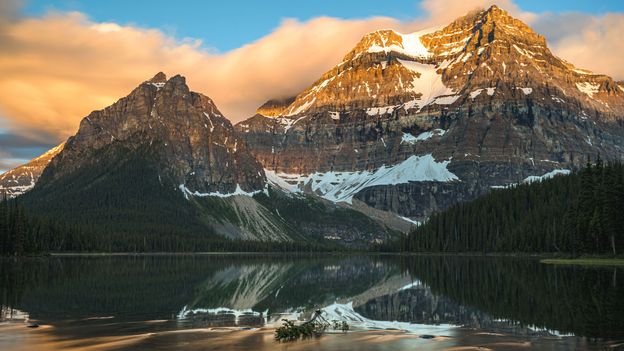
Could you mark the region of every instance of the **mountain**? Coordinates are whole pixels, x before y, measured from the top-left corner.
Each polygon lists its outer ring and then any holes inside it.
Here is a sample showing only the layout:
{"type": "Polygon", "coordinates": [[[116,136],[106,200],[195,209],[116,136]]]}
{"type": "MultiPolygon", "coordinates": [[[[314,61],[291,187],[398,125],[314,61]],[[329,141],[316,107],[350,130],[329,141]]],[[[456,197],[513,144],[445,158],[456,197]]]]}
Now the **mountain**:
{"type": "Polygon", "coordinates": [[[365,35],[345,56],[343,60],[297,96],[269,100],[250,118],[232,126],[209,97],[190,91],[183,77],[158,74],[114,104],[83,119],[77,132],[51,160],[32,190],[20,196],[20,202],[36,214],[118,233],[156,233],[167,236],[181,234],[251,240],[295,242],[335,242],[358,246],[391,238],[393,230],[406,231],[435,212],[488,193],[493,189],[568,173],[583,166],[589,157],[624,161],[624,85],[607,76],[580,69],[552,54],[544,38],[497,6],[465,15],[444,27],[405,34],[387,29],[365,35]]]}
{"type": "Polygon", "coordinates": [[[168,80],[162,72],[132,91],[129,95],[103,110],[93,112],[81,121],[77,134],[68,140],[63,151],[50,164],[43,177],[41,186],[53,186],[55,181],[77,170],[99,162],[98,151],[121,145],[133,151],[146,146],[155,153],[159,168],[159,179],[169,181],[189,193],[206,194],[226,194],[236,192],[253,192],[262,190],[264,186],[264,176],[261,168],[253,156],[248,153],[245,143],[238,138],[230,123],[221,113],[209,97],[190,91],[183,77],[178,75],[168,80]]]}
{"type": "Polygon", "coordinates": [[[334,202],[396,214],[418,221],[426,219],[433,212],[487,193],[492,188],[521,182],[528,178],[568,172],[583,165],[588,157],[622,161],[624,138],[624,86],[607,76],[576,68],[550,51],[544,38],[500,8],[493,6],[488,9],[471,13],[442,28],[402,34],[392,30],[381,30],[368,34],[334,67],[296,97],[294,101],[279,114],[258,114],[235,125],[266,172],[269,181],[285,189],[312,193],[334,202]]]}
{"type": "Polygon", "coordinates": [[[82,120],[76,134],[70,138],[51,160],[32,190],[19,197],[19,202],[36,215],[111,235],[139,237],[145,242],[144,234],[164,238],[160,241],[175,240],[176,234],[199,238],[196,240],[227,238],[259,241],[340,242],[356,245],[387,239],[392,231],[356,211],[342,208],[328,201],[277,191],[268,185],[263,169],[238,134],[209,97],[189,90],[184,77],[177,75],[169,79],[161,72],[142,83],[128,95],[105,109],[94,111],[82,120]]]}
{"type": "Polygon", "coordinates": [[[63,142],[42,155],[31,160],[27,163],[4,173],[0,175],[0,194],[4,195],[5,193],[8,198],[12,198],[20,195],[33,188],[43,171],[52,159],[55,156],[63,150],[64,142],[63,142]]]}
{"type": "Polygon", "coordinates": [[[297,96],[288,97],[277,99],[273,99],[269,100],[257,109],[257,114],[264,116],[268,116],[275,117],[279,116],[293,103],[297,96]]]}

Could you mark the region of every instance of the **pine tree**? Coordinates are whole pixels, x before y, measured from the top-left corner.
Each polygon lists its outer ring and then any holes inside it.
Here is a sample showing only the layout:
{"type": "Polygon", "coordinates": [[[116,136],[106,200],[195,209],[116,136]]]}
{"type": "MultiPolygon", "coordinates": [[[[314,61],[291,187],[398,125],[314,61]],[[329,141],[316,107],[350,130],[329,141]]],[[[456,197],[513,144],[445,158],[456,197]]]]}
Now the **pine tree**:
{"type": "Polygon", "coordinates": [[[27,226],[25,222],[24,213],[22,209],[16,206],[14,209],[13,222],[14,222],[12,232],[13,254],[19,256],[24,253],[24,246],[26,235],[27,226]]]}
{"type": "Polygon", "coordinates": [[[8,212],[8,206],[7,202],[6,193],[3,193],[2,199],[0,203],[0,255],[7,254],[9,253],[9,245],[10,241],[9,235],[8,212]]]}

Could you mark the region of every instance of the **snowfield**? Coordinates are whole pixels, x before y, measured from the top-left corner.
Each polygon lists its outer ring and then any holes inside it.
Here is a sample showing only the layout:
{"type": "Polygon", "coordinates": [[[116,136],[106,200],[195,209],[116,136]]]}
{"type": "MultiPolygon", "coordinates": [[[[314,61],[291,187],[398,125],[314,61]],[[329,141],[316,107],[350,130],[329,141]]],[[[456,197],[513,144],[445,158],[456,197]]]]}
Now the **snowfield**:
{"type": "Polygon", "coordinates": [[[290,192],[301,192],[307,188],[322,197],[333,202],[345,202],[351,204],[353,196],[365,188],[381,185],[388,185],[405,184],[410,182],[433,181],[444,182],[459,181],[458,177],[447,169],[450,160],[438,162],[429,154],[422,156],[412,156],[402,162],[392,166],[383,166],[373,171],[341,172],[319,172],[306,175],[279,173],[265,169],[266,176],[270,184],[290,192]]]}

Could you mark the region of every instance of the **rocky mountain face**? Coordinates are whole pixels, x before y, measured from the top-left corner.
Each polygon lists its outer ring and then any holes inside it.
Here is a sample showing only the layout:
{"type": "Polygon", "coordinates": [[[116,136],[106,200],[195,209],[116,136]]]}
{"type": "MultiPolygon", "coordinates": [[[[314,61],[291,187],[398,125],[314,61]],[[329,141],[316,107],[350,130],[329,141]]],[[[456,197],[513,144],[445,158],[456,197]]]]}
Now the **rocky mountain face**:
{"type": "Polygon", "coordinates": [[[311,240],[315,242],[329,241],[361,246],[370,242],[387,239],[391,232],[386,227],[355,211],[341,208],[330,202],[300,194],[283,193],[269,187],[262,166],[249,151],[246,143],[209,97],[189,90],[184,77],[177,75],[169,79],[161,72],[141,84],[128,95],[107,108],[93,112],[83,119],[77,132],[62,146],[39,158],[41,176],[32,190],[20,197],[20,201],[31,211],[45,216],[116,232],[148,232],[152,235],[167,235],[178,232],[185,235],[219,235],[234,239],[273,241],[311,240]],[[324,223],[322,231],[310,223],[318,221],[324,223]]]}
{"type": "Polygon", "coordinates": [[[624,87],[609,77],[577,68],[552,54],[542,36],[498,7],[493,7],[461,17],[442,29],[403,34],[390,30],[381,30],[366,35],[338,64],[296,97],[294,101],[279,114],[257,115],[236,125],[253,153],[267,171],[269,181],[285,189],[313,193],[335,202],[369,207],[417,220],[425,219],[431,212],[486,193],[490,189],[571,170],[585,163],[588,157],[623,160],[624,130],[624,87]]]}
{"type": "Polygon", "coordinates": [[[145,146],[158,151],[159,179],[167,179],[189,193],[206,194],[226,194],[236,192],[254,192],[264,188],[264,174],[260,165],[248,151],[245,142],[239,138],[228,119],[223,116],[211,99],[204,95],[190,91],[184,77],[177,75],[168,80],[162,72],[153,78],[141,84],[128,95],[105,109],[93,112],[81,121],[78,132],[68,140],[63,151],[50,164],[40,186],[52,186],[55,179],[61,178],[81,167],[86,167],[97,162],[97,151],[119,143],[132,150],[145,146]]]}
{"type": "Polygon", "coordinates": [[[64,142],[51,149],[42,155],[33,159],[27,163],[0,175],[0,195],[2,196],[6,195],[9,199],[20,195],[33,188],[35,184],[38,180],[42,172],[52,159],[55,156],[63,150],[64,142]]]}

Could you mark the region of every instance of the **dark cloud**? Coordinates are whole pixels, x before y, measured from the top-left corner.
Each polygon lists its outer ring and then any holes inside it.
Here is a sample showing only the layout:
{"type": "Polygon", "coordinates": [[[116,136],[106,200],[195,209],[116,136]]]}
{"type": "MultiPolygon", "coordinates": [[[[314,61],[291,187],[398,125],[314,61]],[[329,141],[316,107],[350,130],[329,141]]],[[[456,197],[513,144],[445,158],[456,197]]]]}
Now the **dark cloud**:
{"type": "MultiPolygon", "coordinates": [[[[4,132],[0,132],[0,172],[6,171],[26,162],[31,159],[36,157],[44,153],[56,145],[45,142],[41,142],[46,138],[35,138],[4,131],[4,132]]],[[[48,137],[47,140],[54,140],[54,138],[48,137]]]]}
{"type": "Polygon", "coordinates": [[[0,25],[8,23],[18,18],[19,14],[19,10],[21,9],[24,4],[24,1],[16,0],[2,0],[0,3],[0,25]]]}
{"type": "Polygon", "coordinates": [[[53,143],[42,141],[43,140],[52,140],[56,139],[49,135],[42,135],[35,137],[26,136],[22,135],[12,132],[8,131],[2,132],[0,130],[0,149],[4,150],[7,148],[20,148],[41,147],[45,147],[50,148],[56,145],[53,143]]]}

